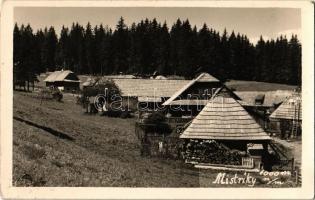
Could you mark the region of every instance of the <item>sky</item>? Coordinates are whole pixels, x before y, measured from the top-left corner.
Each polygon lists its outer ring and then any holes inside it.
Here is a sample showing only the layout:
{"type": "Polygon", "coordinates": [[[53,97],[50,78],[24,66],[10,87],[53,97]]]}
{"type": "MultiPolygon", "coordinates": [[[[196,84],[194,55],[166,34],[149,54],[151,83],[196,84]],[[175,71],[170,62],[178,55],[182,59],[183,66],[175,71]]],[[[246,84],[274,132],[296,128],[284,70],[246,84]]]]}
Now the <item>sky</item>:
{"type": "Polygon", "coordinates": [[[156,18],[158,22],[167,22],[169,28],[179,18],[183,20],[188,19],[192,26],[196,25],[199,30],[205,22],[210,27],[222,33],[226,27],[228,33],[234,31],[247,35],[251,42],[255,44],[261,35],[266,39],[275,38],[281,34],[286,34],[288,39],[293,34],[301,35],[301,13],[300,9],[290,8],[154,8],[150,7],[146,8],[112,8],[108,7],[80,8],[52,7],[16,7],[14,11],[14,20],[20,25],[29,23],[35,32],[40,28],[53,26],[59,35],[62,25],[64,25],[70,28],[73,22],[77,22],[84,26],[89,22],[93,26],[102,24],[110,28],[114,29],[118,21],[121,16],[125,19],[125,23],[129,26],[134,22],[138,23],[141,20],[146,18],[151,19],[156,18]]]}

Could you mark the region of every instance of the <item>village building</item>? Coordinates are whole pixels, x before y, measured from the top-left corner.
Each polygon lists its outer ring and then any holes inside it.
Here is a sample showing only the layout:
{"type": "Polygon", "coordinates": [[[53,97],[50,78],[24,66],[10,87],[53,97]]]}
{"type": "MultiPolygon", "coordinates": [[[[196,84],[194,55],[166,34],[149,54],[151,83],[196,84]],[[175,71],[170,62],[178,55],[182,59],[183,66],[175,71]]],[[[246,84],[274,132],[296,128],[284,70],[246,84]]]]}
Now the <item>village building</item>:
{"type": "Polygon", "coordinates": [[[127,78],[113,78],[110,76],[105,76],[98,78],[87,78],[83,84],[83,88],[94,87],[107,81],[112,81],[119,90],[120,96],[115,100],[122,100],[123,104],[127,104],[131,109],[135,111],[139,111],[138,117],[141,119],[143,115],[159,110],[163,110],[162,104],[169,98],[177,91],[189,82],[189,80],[180,80],[158,79],[149,79],[127,78]]]}
{"type": "Polygon", "coordinates": [[[76,74],[73,72],[69,70],[62,70],[60,71],[54,71],[53,73],[49,74],[47,78],[43,81],[46,83],[46,87],[54,87],[59,89],[62,91],[70,92],[74,91],[78,91],[80,88],[80,81],[76,74]]]}
{"type": "Polygon", "coordinates": [[[165,106],[165,113],[167,120],[176,131],[176,132],[180,132],[185,124],[190,121],[199,114],[199,113],[209,101],[212,97],[219,94],[226,96],[231,97],[237,100],[241,100],[236,94],[214,77],[207,73],[202,73],[196,78],[192,80],[178,91],[170,98],[165,102],[161,105],[165,106]]]}
{"type": "MultiPolygon", "coordinates": [[[[171,104],[177,103],[179,95],[185,99],[191,97],[200,99],[197,100],[205,101],[206,99],[211,97],[211,93],[215,92],[221,85],[220,81],[207,73],[201,73],[196,79],[190,80],[179,80],[167,79],[166,77],[159,75],[151,79],[143,79],[132,77],[127,79],[125,75],[109,76],[97,77],[93,78],[88,76],[82,85],[83,88],[93,87],[105,81],[110,80],[116,85],[120,92],[123,101],[128,101],[128,104],[133,107],[136,105],[139,112],[138,116],[140,120],[149,113],[156,111],[163,111],[169,104],[164,102],[172,102],[171,104]]],[[[186,112],[180,112],[183,116],[186,112]]]]}
{"type": "MultiPolygon", "coordinates": [[[[181,100],[175,100],[170,102],[169,106],[166,106],[167,110],[164,111],[164,116],[165,114],[166,121],[172,130],[171,134],[163,135],[157,135],[154,133],[143,133],[146,125],[143,121],[139,120],[136,124],[136,134],[141,135],[140,139],[142,139],[146,141],[150,141],[150,152],[156,152],[158,148],[157,144],[160,143],[167,145],[167,152],[172,155],[176,155],[176,151],[178,151],[181,149],[175,149],[176,145],[181,144],[179,137],[180,135],[191,122],[198,113],[194,115],[185,116],[181,115],[176,116],[178,117],[168,116],[170,106],[182,106],[184,107],[188,105],[195,107],[200,106],[199,112],[209,103],[210,99],[193,100],[187,99],[181,100]]],[[[211,98],[219,95],[225,97],[233,98],[237,100],[241,99],[225,86],[223,85],[215,91],[211,98]]],[[[144,143],[143,146],[148,144],[144,143]]],[[[178,112],[181,113],[180,109],[178,112]]]]}
{"type": "Polygon", "coordinates": [[[160,110],[163,110],[162,104],[169,98],[178,90],[189,82],[188,80],[179,80],[157,79],[111,79],[117,86],[120,90],[122,97],[132,103],[129,104],[137,104],[137,108],[139,112],[138,118],[141,119],[144,114],[149,113],[160,110]]]}
{"type": "Polygon", "coordinates": [[[222,86],[222,83],[216,78],[207,73],[201,73],[199,76],[189,82],[173,94],[168,100],[163,103],[163,106],[166,106],[168,109],[168,116],[172,117],[181,118],[179,117],[187,118],[191,118],[197,115],[203,107],[211,97],[216,91],[216,90],[222,86]]]}
{"type": "Polygon", "coordinates": [[[269,117],[272,123],[276,123],[281,136],[283,138],[293,138],[301,136],[302,116],[302,104],[301,93],[299,92],[295,92],[285,100],[269,117]]]}
{"type": "Polygon", "coordinates": [[[198,164],[206,163],[210,165],[213,164],[216,166],[230,166],[234,165],[242,168],[259,168],[264,159],[263,156],[269,150],[267,146],[270,140],[269,136],[234,98],[217,95],[211,99],[200,113],[195,117],[187,128],[183,132],[180,136],[181,139],[185,140],[185,157],[187,162],[198,164]],[[252,144],[261,145],[261,154],[250,156],[249,150],[248,146],[252,144]],[[209,151],[205,142],[210,144],[214,142],[216,145],[220,145],[226,150],[212,148],[213,152],[209,151]],[[199,152],[204,145],[204,153],[199,152]],[[219,155],[217,151],[226,152],[220,155],[219,155]],[[238,153],[233,153],[232,149],[236,149],[238,153]],[[210,155],[204,155],[205,152],[210,155]]]}
{"type": "Polygon", "coordinates": [[[277,132],[279,129],[275,123],[270,123],[269,118],[270,114],[277,108],[278,108],[281,103],[286,100],[288,96],[293,95],[291,94],[295,91],[291,90],[277,90],[273,91],[235,91],[234,93],[239,96],[242,100],[238,101],[246,110],[256,121],[258,123],[267,131],[270,132],[277,132]]]}

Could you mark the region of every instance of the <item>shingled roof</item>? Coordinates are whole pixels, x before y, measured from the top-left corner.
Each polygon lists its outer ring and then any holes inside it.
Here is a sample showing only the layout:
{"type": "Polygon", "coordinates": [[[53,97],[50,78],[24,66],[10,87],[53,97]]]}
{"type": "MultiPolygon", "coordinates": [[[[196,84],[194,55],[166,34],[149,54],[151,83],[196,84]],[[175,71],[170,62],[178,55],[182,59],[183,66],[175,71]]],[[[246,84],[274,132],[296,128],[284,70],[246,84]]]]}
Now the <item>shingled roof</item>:
{"type": "Polygon", "coordinates": [[[240,102],[242,106],[260,106],[271,107],[275,105],[279,104],[286,100],[287,97],[293,95],[291,94],[295,91],[291,90],[278,90],[274,91],[235,91],[234,93],[238,95],[242,100],[241,102],[240,102]],[[264,95],[263,105],[258,105],[255,103],[255,99],[259,96],[262,96],[260,95],[264,95]]]}
{"type": "Polygon", "coordinates": [[[190,81],[185,85],[177,90],[167,101],[163,103],[164,106],[168,105],[177,98],[185,91],[190,87],[196,83],[197,82],[220,82],[219,80],[207,73],[201,73],[198,77],[190,81]]]}
{"type": "Polygon", "coordinates": [[[226,140],[250,140],[248,141],[256,140],[270,140],[270,137],[268,135],[255,121],[235,99],[228,97],[216,96],[213,98],[209,102],[197,116],[183,133],[180,137],[185,139],[203,139],[226,140]]]}
{"type": "Polygon", "coordinates": [[[295,119],[298,120],[302,120],[302,102],[300,93],[294,93],[282,103],[270,116],[271,119],[286,119],[291,120],[295,119]]]}
{"type": "MultiPolygon", "coordinates": [[[[182,99],[174,100],[168,103],[168,105],[197,105],[203,106],[207,105],[211,98],[212,98],[219,95],[221,96],[230,97],[235,99],[238,100],[239,103],[241,99],[232,91],[224,85],[219,88],[217,88],[213,94],[213,96],[209,99],[182,99]]],[[[163,105],[165,105],[164,103],[163,105]]]]}
{"type": "Polygon", "coordinates": [[[55,71],[48,76],[44,81],[45,82],[52,82],[61,81],[76,82],[80,82],[79,78],[74,74],[75,73],[69,70],[63,70],[61,71],[55,71]]]}
{"type": "Polygon", "coordinates": [[[189,80],[179,80],[149,79],[112,79],[116,85],[117,85],[120,90],[122,94],[122,96],[143,97],[170,97],[177,91],[189,82],[189,80]]]}

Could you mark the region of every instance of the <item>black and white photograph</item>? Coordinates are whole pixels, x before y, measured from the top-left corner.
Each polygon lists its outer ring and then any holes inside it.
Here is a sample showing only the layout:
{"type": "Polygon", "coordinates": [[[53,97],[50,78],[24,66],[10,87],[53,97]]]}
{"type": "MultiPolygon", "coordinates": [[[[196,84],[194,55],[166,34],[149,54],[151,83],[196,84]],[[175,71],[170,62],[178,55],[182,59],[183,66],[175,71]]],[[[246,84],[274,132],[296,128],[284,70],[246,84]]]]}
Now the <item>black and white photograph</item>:
{"type": "MultiPolygon", "coordinates": [[[[9,89],[12,96],[9,108],[11,124],[11,155],[12,163],[10,185],[15,188],[75,187],[148,188],[227,188],[293,188],[302,188],[305,175],[301,173],[308,160],[302,159],[306,134],[313,140],[314,130],[304,129],[305,112],[315,107],[305,104],[305,91],[309,95],[309,86],[303,83],[305,72],[315,66],[306,66],[304,60],[305,46],[303,12],[305,2],[296,6],[262,6],[258,7],[210,6],[160,6],[151,2],[150,6],[107,6],[48,6],[27,4],[23,6],[13,6],[12,11],[13,20],[7,31],[12,39],[11,72],[9,89]]],[[[312,71],[307,79],[314,79],[312,71]]]]}

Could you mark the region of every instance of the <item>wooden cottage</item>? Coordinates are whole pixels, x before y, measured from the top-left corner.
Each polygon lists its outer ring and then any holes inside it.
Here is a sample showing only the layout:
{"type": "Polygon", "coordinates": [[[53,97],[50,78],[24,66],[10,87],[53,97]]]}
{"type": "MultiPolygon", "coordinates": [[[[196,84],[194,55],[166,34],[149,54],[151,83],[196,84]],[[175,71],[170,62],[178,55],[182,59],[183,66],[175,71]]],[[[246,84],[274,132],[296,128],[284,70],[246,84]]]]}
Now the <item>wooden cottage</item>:
{"type": "Polygon", "coordinates": [[[181,130],[186,123],[190,121],[198,115],[199,113],[205,106],[209,102],[210,98],[219,95],[236,99],[236,100],[240,100],[240,98],[228,88],[224,85],[223,85],[218,88],[215,89],[214,93],[210,95],[206,98],[196,99],[179,99],[168,102],[166,106],[165,104],[167,103],[162,104],[166,107],[166,111],[165,111],[167,119],[171,126],[175,128],[177,132],[182,131],[181,130]]]}
{"type": "Polygon", "coordinates": [[[285,101],[287,97],[291,95],[294,92],[291,90],[277,90],[273,91],[235,91],[235,95],[236,93],[242,100],[238,102],[246,109],[246,110],[256,121],[258,123],[266,130],[272,132],[277,132],[277,125],[273,123],[270,123],[269,118],[270,114],[284,101],[285,101]]]}
{"type": "Polygon", "coordinates": [[[167,107],[167,113],[169,117],[182,118],[192,118],[198,114],[207,102],[212,96],[222,85],[220,81],[216,78],[207,73],[201,73],[198,77],[192,80],[185,85],[173,94],[168,100],[162,104],[167,107]]]}
{"type": "Polygon", "coordinates": [[[302,112],[302,102],[301,95],[299,92],[295,92],[282,103],[270,116],[270,120],[274,122],[279,124],[281,136],[286,138],[295,137],[301,136],[302,112]]]}
{"type": "Polygon", "coordinates": [[[113,81],[119,90],[120,96],[117,96],[116,101],[121,101],[129,106],[133,111],[139,111],[139,118],[143,118],[141,116],[158,110],[163,110],[162,102],[163,103],[169,98],[177,91],[189,82],[189,80],[179,80],[157,79],[149,79],[127,78],[116,78],[120,76],[105,76],[97,79],[89,79],[84,83],[85,87],[95,87],[99,84],[101,84],[109,80],[113,81]]]}
{"type": "Polygon", "coordinates": [[[268,145],[270,138],[267,133],[263,130],[240,104],[234,98],[217,95],[211,99],[199,114],[195,117],[187,128],[183,132],[180,136],[181,139],[185,140],[184,151],[184,155],[186,162],[201,165],[228,167],[249,168],[259,168],[266,158],[268,154],[268,145]],[[259,145],[262,147],[259,155],[253,151],[251,155],[249,146],[254,144],[259,145]]]}
{"type": "Polygon", "coordinates": [[[178,90],[189,82],[188,80],[175,80],[159,79],[161,80],[155,79],[112,79],[117,86],[120,90],[123,98],[135,103],[139,112],[139,118],[141,118],[142,114],[148,113],[163,109],[162,104],[169,98],[178,90]]]}
{"type": "Polygon", "coordinates": [[[63,70],[61,71],[55,71],[48,76],[44,81],[45,82],[47,87],[56,87],[63,91],[67,91],[68,92],[72,91],[76,91],[80,90],[80,81],[76,74],[73,72],[69,70],[63,70]]]}

